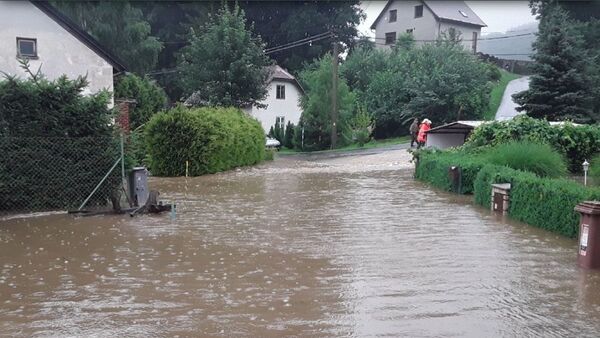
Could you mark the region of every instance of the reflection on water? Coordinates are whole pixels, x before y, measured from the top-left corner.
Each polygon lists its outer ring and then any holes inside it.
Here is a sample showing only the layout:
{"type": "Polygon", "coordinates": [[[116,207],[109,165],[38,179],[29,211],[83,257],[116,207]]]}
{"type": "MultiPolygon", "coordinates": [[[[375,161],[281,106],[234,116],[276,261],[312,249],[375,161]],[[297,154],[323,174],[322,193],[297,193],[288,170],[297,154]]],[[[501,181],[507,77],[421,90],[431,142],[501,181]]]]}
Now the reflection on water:
{"type": "Polygon", "coordinates": [[[481,208],[470,205],[465,197],[440,193],[412,180],[411,171],[394,166],[343,165],[344,160],[309,162],[284,158],[262,167],[197,178],[153,179],[151,183],[166,199],[178,202],[178,218],[172,222],[168,216],[72,218],[63,214],[5,220],[0,223],[0,335],[13,336],[258,336],[372,336],[377,335],[426,337],[455,336],[596,336],[600,329],[600,274],[576,268],[576,242],[521,224],[509,223],[481,208]]]}

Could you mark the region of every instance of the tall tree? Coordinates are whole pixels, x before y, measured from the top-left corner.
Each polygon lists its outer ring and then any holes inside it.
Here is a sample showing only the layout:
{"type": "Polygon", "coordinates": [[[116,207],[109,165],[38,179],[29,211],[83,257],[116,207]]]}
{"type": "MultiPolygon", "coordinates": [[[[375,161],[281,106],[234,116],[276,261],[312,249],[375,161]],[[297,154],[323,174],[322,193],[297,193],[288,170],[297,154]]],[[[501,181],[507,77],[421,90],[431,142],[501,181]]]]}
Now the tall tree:
{"type": "Polygon", "coordinates": [[[211,18],[209,22],[198,29],[191,29],[189,38],[190,44],[184,48],[180,60],[180,77],[185,94],[191,95],[187,102],[193,105],[212,105],[241,107],[251,105],[257,106],[267,96],[267,84],[270,73],[271,60],[264,54],[264,45],[260,37],[254,37],[250,30],[246,28],[246,21],[243,11],[236,5],[232,10],[224,6],[217,15],[211,18]]]}
{"type": "Polygon", "coordinates": [[[154,69],[158,61],[158,56],[164,45],[157,38],[151,35],[151,27],[140,9],[135,7],[128,1],[61,1],[55,2],[56,6],[125,63],[130,71],[143,75],[145,73],[154,69]]]}
{"type": "Polygon", "coordinates": [[[545,6],[539,10],[540,20],[538,36],[533,46],[535,53],[532,58],[535,62],[532,68],[534,74],[531,78],[529,90],[513,95],[515,100],[520,106],[518,111],[526,111],[531,117],[546,118],[550,120],[570,120],[578,122],[589,122],[593,120],[590,102],[591,95],[586,86],[587,80],[584,75],[585,63],[585,51],[581,48],[582,38],[569,18],[567,12],[559,6],[555,4],[545,6]]]}

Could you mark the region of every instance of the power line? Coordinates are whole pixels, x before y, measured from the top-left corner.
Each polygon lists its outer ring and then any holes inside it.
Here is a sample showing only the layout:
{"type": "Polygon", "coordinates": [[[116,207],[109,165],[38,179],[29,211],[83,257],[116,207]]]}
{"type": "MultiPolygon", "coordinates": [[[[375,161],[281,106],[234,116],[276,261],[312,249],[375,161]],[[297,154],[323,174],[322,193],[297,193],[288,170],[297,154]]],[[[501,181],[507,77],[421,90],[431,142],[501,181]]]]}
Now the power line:
{"type": "Polygon", "coordinates": [[[265,52],[269,52],[273,50],[289,46],[297,43],[304,42],[309,42],[318,38],[323,37],[328,37],[332,36],[332,32],[325,32],[318,34],[300,39],[295,41],[283,44],[283,45],[272,47],[265,49],[265,52]]]}
{"type": "Polygon", "coordinates": [[[334,36],[329,34],[324,36],[317,38],[304,41],[296,42],[293,44],[285,46],[274,48],[269,50],[264,53],[267,54],[267,55],[285,50],[297,47],[315,42],[326,39],[332,38],[334,36]]]}

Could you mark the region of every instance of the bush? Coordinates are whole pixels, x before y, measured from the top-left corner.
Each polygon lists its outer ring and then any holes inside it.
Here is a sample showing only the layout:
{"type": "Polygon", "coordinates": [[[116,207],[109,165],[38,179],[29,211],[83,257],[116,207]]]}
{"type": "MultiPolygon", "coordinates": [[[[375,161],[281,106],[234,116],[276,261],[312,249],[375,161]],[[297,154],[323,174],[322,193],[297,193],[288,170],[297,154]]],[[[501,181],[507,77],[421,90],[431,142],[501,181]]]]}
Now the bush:
{"type": "Polygon", "coordinates": [[[294,136],[295,128],[294,124],[288,121],[288,123],[285,129],[284,138],[282,145],[288,149],[292,149],[294,146],[293,142],[294,136]]]}
{"type": "Polygon", "coordinates": [[[115,84],[114,93],[115,98],[136,99],[136,105],[129,111],[130,128],[134,129],[144,124],[155,114],[163,110],[167,102],[167,97],[163,89],[152,80],[148,78],[142,78],[136,75],[130,74],[131,75],[121,76],[115,84]]]}
{"type": "Polygon", "coordinates": [[[446,152],[430,151],[426,150],[417,152],[418,162],[415,173],[415,177],[445,191],[453,191],[453,184],[449,176],[449,169],[452,167],[459,167],[461,171],[461,181],[457,192],[464,194],[468,194],[473,193],[473,185],[476,175],[482,167],[486,165],[486,161],[474,156],[470,156],[464,152],[456,151],[452,152],[448,151],[446,152]]]}
{"type": "Polygon", "coordinates": [[[549,145],[525,141],[521,142],[512,142],[501,144],[487,150],[483,156],[486,161],[492,164],[507,166],[514,169],[532,172],[541,177],[561,177],[566,175],[567,169],[564,158],[549,145]]]}
{"type": "Polygon", "coordinates": [[[194,176],[223,171],[237,167],[256,164],[263,160],[265,149],[265,133],[258,121],[245,115],[241,110],[233,108],[200,108],[190,109],[179,106],[168,112],[156,114],[149,122],[145,131],[146,142],[150,165],[155,175],[162,176],[181,176],[185,174],[185,162],[189,160],[189,167],[190,175],[194,176]]]}
{"type": "Polygon", "coordinates": [[[490,165],[483,168],[479,173],[475,181],[475,202],[486,207],[490,205],[491,183],[511,183],[509,214],[513,218],[531,225],[559,233],[565,236],[573,238],[577,236],[579,221],[579,214],[573,210],[577,204],[586,200],[596,199],[600,197],[600,190],[586,188],[571,181],[559,179],[540,178],[533,174],[504,167],[490,165]]]}
{"type": "Polygon", "coordinates": [[[496,145],[513,141],[528,141],[548,144],[567,158],[569,172],[577,173],[582,171],[582,163],[593,156],[600,148],[600,127],[593,125],[587,125],[575,126],[568,123],[561,126],[552,126],[546,121],[524,116],[519,116],[510,121],[494,122],[484,124],[475,129],[465,145],[465,148],[469,148],[496,145]]]}
{"type": "MultiPolygon", "coordinates": [[[[71,80],[63,76],[51,82],[38,74],[30,80],[25,80],[9,77],[0,82],[0,183],[0,210],[17,211],[30,211],[64,209],[78,207],[111,167],[118,157],[118,144],[113,136],[113,130],[110,126],[111,111],[106,107],[110,96],[105,92],[85,96],[81,94],[87,84],[86,78],[81,77],[71,80]]],[[[115,172],[93,197],[89,204],[104,204],[119,184],[119,175],[115,172]]]]}
{"type": "Polygon", "coordinates": [[[600,184],[600,154],[598,154],[593,157],[589,163],[590,163],[589,176],[594,179],[594,183],[597,185],[600,184]]]}
{"type": "Polygon", "coordinates": [[[488,69],[488,76],[491,81],[498,81],[502,78],[502,74],[500,70],[496,65],[492,63],[488,63],[487,65],[488,69]]]}

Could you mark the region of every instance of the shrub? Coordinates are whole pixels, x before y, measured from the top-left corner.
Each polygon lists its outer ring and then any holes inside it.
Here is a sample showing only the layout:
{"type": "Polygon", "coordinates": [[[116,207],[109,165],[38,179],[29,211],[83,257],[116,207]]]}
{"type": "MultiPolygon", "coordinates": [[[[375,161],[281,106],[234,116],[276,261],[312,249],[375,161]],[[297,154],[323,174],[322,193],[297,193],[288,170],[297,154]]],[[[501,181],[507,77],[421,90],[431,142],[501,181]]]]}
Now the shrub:
{"type": "Polygon", "coordinates": [[[350,126],[352,133],[351,139],[355,142],[361,147],[370,141],[372,130],[373,132],[374,121],[373,117],[362,108],[359,108],[357,113],[355,115],[350,121],[350,126]]]}
{"type": "Polygon", "coordinates": [[[487,163],[478,157],[468,155],[464,152],[454,151],[456,152],[442,152],[425,150],[417,153],[418,163],[415,173],[416,178],[431,184],[440,189],[447,191],[453,191],[453,184],[449,176],[449,169],[454,166],[460,168],[461,172],[461,181],[457,192],[464,194],[468,194],[473,193],[473,183],[477,174],[482,167],[487,163]]]}
{"type": "Polygon", "coordinates": [[[285,129],[284,140],[282,144],[285,148],[292,149],[294,146],[293,142],[294,136],[295,128],[294,124],[288,121],[288,123],[285,129]]]}
{"type": "Polygon", "coordinates": [[[589,163],[590,163],[589,176],[594,179],[594,183],[596,184],[600,184],[600,154],[598,154],[593,157],[589,163]]]}
{"type": "Polygon", "coordinates": [[[483,155],[486,161],[492,164],[507,166],[514,169],[532,172],[542,177],[559,177],[563,176],[568,172],[564,158],[549,145],[524,141],[522,142],[511,142],[498,145],[490,149],[483,155]]]}
{"type": "Polygon", "coordinates": [[[537,227],[556,232],[571,238],[576,237],[578,231],[579,215],[574,210],[575,206],[580,202],[600,197],[600,190],[586,188],[571,181],[563,179],[540,178],[533,174],[498,166],[488,165],[479,172],[475,181],[475,202],[487,207],[490,205],[491,189],[491,183],[511,183],[509,215],[518,220],[537,227]]]}
{"type": "Polygon", "coordinates": [[[155,114],[163,110],[167,102],[167,98],[163,89],[152,80],[148,78],[142,78],[136,75],[130,74],[131,75],[121,76],[115,85],[114,92],[115,98],[136,99],[136,105],[129,111],[130,125],[132,130],[144,124],[155,114]]]}
{"type": "MultiPolygon", "coordinates": [[[[112,111],[107,108],[109,96],[106,92],[84,96],[80,94],[88,84],[84,77],[71,80],[63,76],[51,82],[39,74],[33,74],[31,80],[25,80],[9,77],[0,82],[0,183],[0,210],[18,211],[22,210],[29,211],[76,208],[93,189],[111,167],[118,157],[118,144],[113,136],[113,130],[110,126],[112,111]]],[[[104,204],[109,196],[114,192],[119,183],[118,173],[114,173],[87,204],[104,204]]]]}
{"type": "Polygon", "coordinates": [[[146,142],[150,165],[155,175],[162,176],[181,176],[185,174],[185,162],[189,161],[189,173],[194,176],[223,171],[242,166],[253,165],[263,160],[265,148],[265,133],[258,121],[245,115],[241,110],[233,108],[200,108],[190,109],[179,106],[168,112],[156,114],[149,122],[145,131],[146,142]]]}
{"type": "Polygon", "coordinates": [[[487,123],[475,129],[465,145],[465,148],[482,147],[480,146],[496,145],[513,141],[529,141],[537,143],[546,143],[565,156],[568,162],[568,170],[575,173],[581,172],[583,161],[592,157],[600,148],[600,127],[593,125],[585,125],[577,126],[567,123],[561,126],[552,126],[546,121],[524,116],[519,116],[510,121],[495,122],[487,123]]]}

